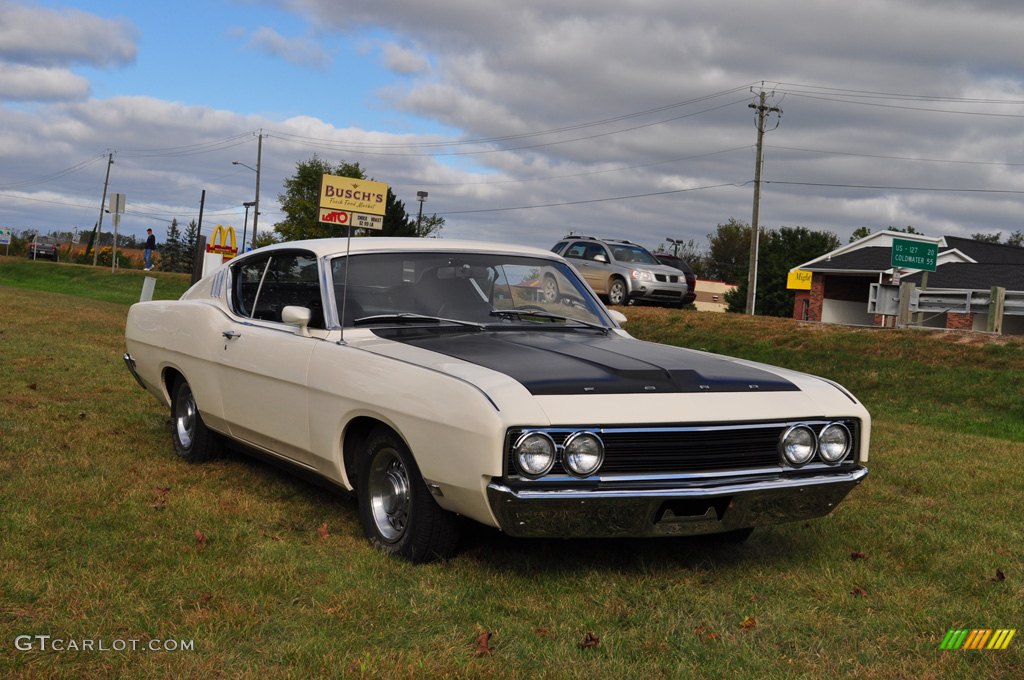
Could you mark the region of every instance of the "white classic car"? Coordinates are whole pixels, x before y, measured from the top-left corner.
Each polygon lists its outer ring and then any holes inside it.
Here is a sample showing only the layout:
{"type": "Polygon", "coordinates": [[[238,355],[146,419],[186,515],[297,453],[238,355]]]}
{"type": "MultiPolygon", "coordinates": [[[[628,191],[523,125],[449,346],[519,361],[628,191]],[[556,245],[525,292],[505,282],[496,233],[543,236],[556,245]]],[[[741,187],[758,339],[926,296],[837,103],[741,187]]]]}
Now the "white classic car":
{"type": "Polygon", "coordinates": [[[214,456],[226,437],[310,471],[356,496],[363,530],[374,546],[416,562],[446,557],[456,552],[461,515],[519,537],[673,536],[718,533],[731,540],[744,540],[754,527],[826,515],[867,473],[871,418],[859,401],[839,385],[813,376],[698,351],[643,342],[619,328],[623,315],[607,310],[564,259],[548,251],[506,245],[427,239],[353,238],[283,243],[246,253],[197,283],[178,300],[133,304],[127,320],[125,362],[140,385],[171,409],[173,447],[181,458],[194,463],[214,456]]]}

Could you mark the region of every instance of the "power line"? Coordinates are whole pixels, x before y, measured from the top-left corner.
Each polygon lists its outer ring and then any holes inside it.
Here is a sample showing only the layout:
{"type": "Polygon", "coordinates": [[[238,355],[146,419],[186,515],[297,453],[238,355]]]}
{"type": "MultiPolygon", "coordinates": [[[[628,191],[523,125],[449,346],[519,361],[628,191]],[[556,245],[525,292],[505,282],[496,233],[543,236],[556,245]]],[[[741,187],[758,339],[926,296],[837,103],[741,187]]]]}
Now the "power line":
{"type": "Polygon", "coordinates": [[[865,189],[933,192],[970,193],[1015,194],[1024,194],[1024,190],[979,189],[965,188],[915,187],[909,186],[871,185],[829,183],[786,181],[777,181],[765,180],[764,183],[771,184],[806,186],[865,189]]]}
{"type": "Polygon", "coordinates": [[[498,212],[577,205],[624,200],[661,196],[682,193],[726,187],[741,187],[750,183],[749,181],[738,183],[726,183],[696,187],[639,194],[572,201],[544,204],[497,208],[439,212],[440,216],[476,213],[498,212]]]}

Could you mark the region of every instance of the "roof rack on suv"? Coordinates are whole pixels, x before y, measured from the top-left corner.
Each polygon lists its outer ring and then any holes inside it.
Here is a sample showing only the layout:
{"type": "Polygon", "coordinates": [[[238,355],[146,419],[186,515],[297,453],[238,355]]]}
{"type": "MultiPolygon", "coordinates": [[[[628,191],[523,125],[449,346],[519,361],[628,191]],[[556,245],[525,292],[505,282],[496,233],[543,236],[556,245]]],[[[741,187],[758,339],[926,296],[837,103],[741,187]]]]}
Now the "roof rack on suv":
{"type": "Polygon", "coordinates": [[[609,238],[603,238],[584,235],[572,234],[564,236],[562,240],[571,239],[583,240],[600,241],[608,243],[617,243],[631,245],[640,245],[625,239],[609,238]]]}

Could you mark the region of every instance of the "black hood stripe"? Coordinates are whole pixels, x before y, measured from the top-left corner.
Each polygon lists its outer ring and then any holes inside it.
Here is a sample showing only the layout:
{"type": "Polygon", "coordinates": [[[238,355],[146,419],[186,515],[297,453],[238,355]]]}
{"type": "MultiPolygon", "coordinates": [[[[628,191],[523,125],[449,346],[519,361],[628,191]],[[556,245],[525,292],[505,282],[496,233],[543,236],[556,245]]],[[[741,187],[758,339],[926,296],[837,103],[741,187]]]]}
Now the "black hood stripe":
{"type": "Polygon", "coordinates": [[[717,356],[612,335],[603,336],[584,331],[490,331],[480,332],[448,327],[414,328],[373,328],[376,336],[456,358],[503,373],[521,383],[534,395],[673,393],[718,393],[799,391],[792,383],[767,371],[739,364],[717,356]]]}

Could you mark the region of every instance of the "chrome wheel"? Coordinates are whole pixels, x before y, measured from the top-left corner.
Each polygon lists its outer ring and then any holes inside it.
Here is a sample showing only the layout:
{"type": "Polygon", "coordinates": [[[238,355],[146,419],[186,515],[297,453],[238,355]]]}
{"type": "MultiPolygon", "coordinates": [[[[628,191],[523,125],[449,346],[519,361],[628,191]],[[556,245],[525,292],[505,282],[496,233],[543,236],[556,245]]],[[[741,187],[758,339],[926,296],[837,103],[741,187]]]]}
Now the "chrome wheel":
{"type": "Polygon", "coordinates": [[[608,296],[610,305],[616,306],[625,304],[627,297],[627,291],[625,283],[620,279],[614,279],[609,287],[608,296]]]}
{"type": "Polygon", "coordinates": [[[184,449],[190,449],[195,438],[197,418],[197,408],[191,390],[185,385],[177,391],[174,409],[174,425],[178,441],[184,449]]]}
{"type": "Polygon", "coordinates": [[[553,276],[547,275],[543,281],[542,293],[544,302],[551,303],[557,301],[559,292],[557,282],[553,276]]]}
{"type": "Polygon", "coordinates": [[[177,455],[188,462],[195,463],[203,462],[217,455],[220,451],[221,440],[217,434],[209,430],[204,423],[194,395],[189,385],[183,378],[179,377],[174,382],[171,392],[171,423],[172,439],[177,455]]]}
{"type": "Polygon", "coordinates": [[[410,480],[405,466],[395,449],[388,447],[379,450],[371,463],[369,474],[369,486],[368,491],[373,520],[381,537],[390,542],[395,542],[403,536],[408,525],[411,502],[412,502],[410,480]]]}

